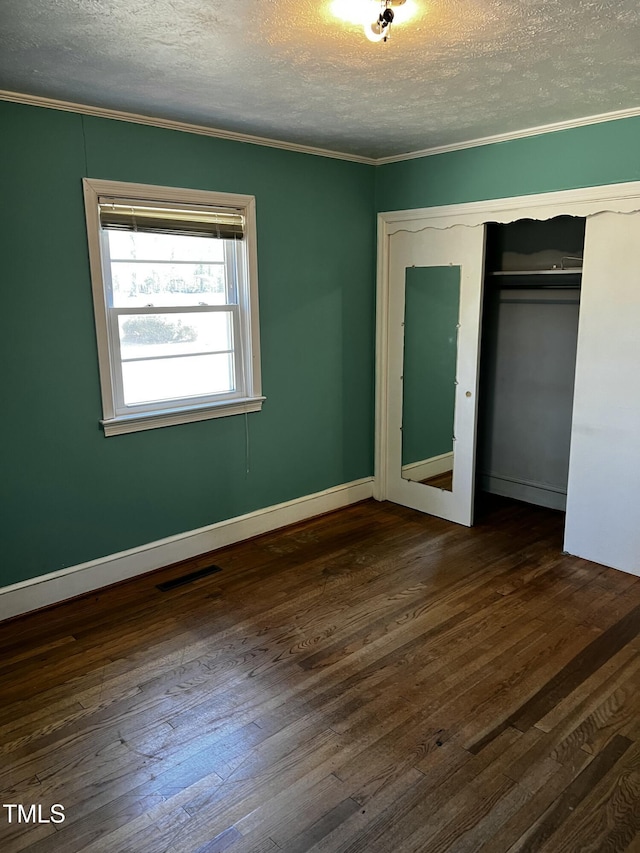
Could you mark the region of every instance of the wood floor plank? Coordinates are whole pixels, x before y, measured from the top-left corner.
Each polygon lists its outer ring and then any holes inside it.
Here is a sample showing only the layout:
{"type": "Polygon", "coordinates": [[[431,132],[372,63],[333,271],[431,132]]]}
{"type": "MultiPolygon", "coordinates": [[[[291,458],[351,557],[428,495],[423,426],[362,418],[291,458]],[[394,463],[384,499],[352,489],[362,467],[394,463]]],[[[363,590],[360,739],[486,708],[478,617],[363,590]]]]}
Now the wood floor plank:
{"type": "Polygon", "coordinates": [[[547,851],[562,851],[579,850],[588,853],[612,853],[627,849],[630,843],[637,837],[640,829],[640,748],[634,743],[603,777],[600,783],[587,793],[578,806],[573,810],[569,819],[563,822],[546,846],[547,851]]]}
{"type": "Polygon", "coordinates": [[[528,834],[522,843],[515,846],[519,853],[537,853],[549,846],[553,850],[559,850],[555,842],[551,843],[550,840],[570,816],[577,806],[611,769],[632,745],[632,741],[618,734],[600,755],[596,756],[549,808],[528,834]]]}
{"type": "Polygon", "coordinates": [[[333,774],[329,774],[310,788],[301,809],[299,803],[293,802],[289,791],[285,789],[277,793],[268,801],[262,804],[254,811],[237,821],[235,825],[245,839],[252,837],[256,839],[266,836],[270,838],[280,847],[284,847],[294,838],[348,798],[347,786],[333,774]]]}
{"type": "MultiPolygon", "coordinates": [[[[535,824],[540,821],[542,817],[567,788],[575,777],[569,769],[560,767],[555,773],[551,773],[545,776],[544,783],[534,792],[527,790],[527,795],[521,806],[492,833],[488,832],[487,836],[478,847],[478,853],[505,853],[509,851],[515,851],[520,843],[525,843],[527,835],[535,824]]],[[[524,789],[524,784],[522,780],[516,783],[520,790],[524,789]]],[[[585,755],[584,761],[586,766],[589,760],[585,755]]]]}
{"type": "Polygon", "coordinates": [[[640,667],[640,655],[632,642],[622,649],[567,696],[556,705],[552,710],[536,723],[536,728],[549,733],[558,726],[564,725],[569,717],[577,718],[580,714],[582,719],[594,710],[602,699],[608,695],[636,673],[640,667]]]}
{"type": "Polygon", "coordinates": [[[0,809],[0,850],[33,853],[312,853],[491,853],[640,850],[640,579],[562,554],[562,513],[491,498],[471,530],[397,506],[371,501],[256,538],[0,626],[0,793],[3,802],[66,806],[64,824],[9,824],[0,809]],[[213,563],[223,571],[164,593],[157,585],[213,563]]]}

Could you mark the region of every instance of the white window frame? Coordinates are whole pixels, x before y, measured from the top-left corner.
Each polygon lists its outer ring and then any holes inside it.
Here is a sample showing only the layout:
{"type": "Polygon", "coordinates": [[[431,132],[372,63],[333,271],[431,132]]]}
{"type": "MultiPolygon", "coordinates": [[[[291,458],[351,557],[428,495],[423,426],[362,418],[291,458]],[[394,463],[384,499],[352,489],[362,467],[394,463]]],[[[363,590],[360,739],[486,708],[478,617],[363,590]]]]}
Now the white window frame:
{"type": "MultiPolygon", "coordinates": [[[[103,411],[102,426],[107,436],[244,413],[259,411],[262,406],[259,334],[256,220],[254,196],[120,182],[84,178],[83,183],[103,411]],[[121,381],[122,376],[118,335],[113,333],[114,323],[109,320],[110,312],[117,316],[117,309],[110,308],[108,291],[111,273],[107,236],[100,223],[99,199],[106,196],[117,199],[173,205],[193,205],[229,208],[243,213],[245,220],[244,238],[235,244],[238,273],[236,284],[238,300],[237,305],[212,306],[206,310],[231,312],[233,317],[235,364],[237,391],[191,399],[184,405],[159,404],[155,403],[131,407],[131,412],[124,411],[121,381]]],[[[188,313],[188,308],[162,308],[162,313],[188,313]]],[[[135,313],[135,309],[127,309],[126,314],[135,313]]]]}

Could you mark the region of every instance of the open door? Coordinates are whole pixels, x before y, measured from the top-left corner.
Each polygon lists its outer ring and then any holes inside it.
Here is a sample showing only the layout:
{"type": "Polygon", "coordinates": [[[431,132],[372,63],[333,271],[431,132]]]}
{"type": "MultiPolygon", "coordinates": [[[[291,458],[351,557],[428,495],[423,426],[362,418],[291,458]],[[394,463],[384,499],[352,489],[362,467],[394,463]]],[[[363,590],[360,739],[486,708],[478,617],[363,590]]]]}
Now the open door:
{"type": "Polygon", "coordinates": [[[485,227],[459,225],[443,229],[427,227],[415,231],[416,223],[412,222],[413,231],[399,230],[389,236],[388,347],[386,366],[387,417],[386,494],[391,501],[468,526],[473,523],[475,449],[485,227]]]}

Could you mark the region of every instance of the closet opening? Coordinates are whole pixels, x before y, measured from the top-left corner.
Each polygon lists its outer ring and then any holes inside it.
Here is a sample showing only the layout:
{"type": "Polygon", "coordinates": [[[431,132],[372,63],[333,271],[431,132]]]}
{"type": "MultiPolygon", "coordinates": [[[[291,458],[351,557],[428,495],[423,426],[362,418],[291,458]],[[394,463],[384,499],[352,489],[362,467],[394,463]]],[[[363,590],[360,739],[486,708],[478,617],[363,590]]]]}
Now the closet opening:
{"type": "Polygon", "coordinates": [[[566,503],[583,251],[585,232],[585,218],[561,216],[544,221],[525,219],[506,224],[488,223],[486,233],[476,468],[476,510],[486,505],[490,494],[564,511],[566,503]]]}

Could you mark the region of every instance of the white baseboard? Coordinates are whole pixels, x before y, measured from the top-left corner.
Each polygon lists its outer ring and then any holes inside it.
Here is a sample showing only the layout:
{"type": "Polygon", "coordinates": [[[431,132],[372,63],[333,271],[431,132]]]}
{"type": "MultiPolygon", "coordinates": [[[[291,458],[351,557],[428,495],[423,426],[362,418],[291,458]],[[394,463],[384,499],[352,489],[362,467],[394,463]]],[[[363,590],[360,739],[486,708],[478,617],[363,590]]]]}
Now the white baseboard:
{"type": "Polygon", "coordinates": [[[488,474],[482,474],[481,483],[483,489],[491,493],[554,509],[566,511],[566,491],[549,484],[517,480],[504,476],[488,474]]]}
{"type": "Polygon", "coordinates": [[[453,470],[453,451],[433,457],[427,460],[423,460],[402,466],[402,478],[416,482],[420,482],[430,478],[453,470]]]}
{"type": "Polygon", "coordinates": [[[373,477],[359,480],[203,527],[18,583],[0,589],[0,621],[59,602],[246,539],[367,499],[373,495],[373,477]]]}

